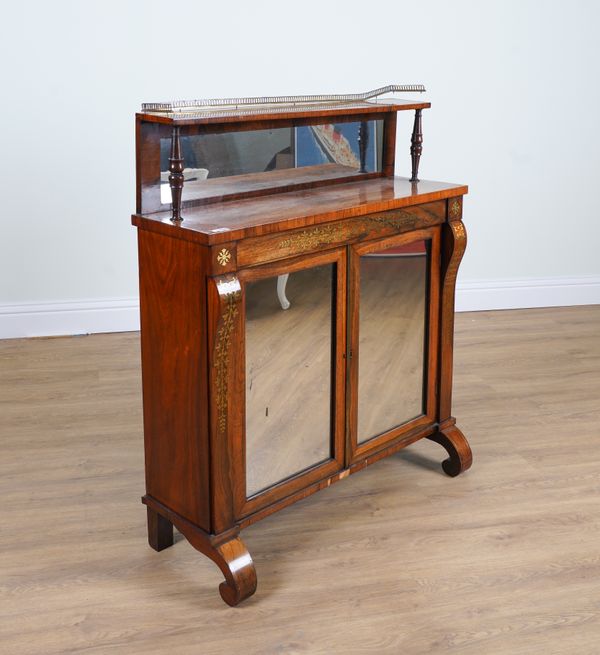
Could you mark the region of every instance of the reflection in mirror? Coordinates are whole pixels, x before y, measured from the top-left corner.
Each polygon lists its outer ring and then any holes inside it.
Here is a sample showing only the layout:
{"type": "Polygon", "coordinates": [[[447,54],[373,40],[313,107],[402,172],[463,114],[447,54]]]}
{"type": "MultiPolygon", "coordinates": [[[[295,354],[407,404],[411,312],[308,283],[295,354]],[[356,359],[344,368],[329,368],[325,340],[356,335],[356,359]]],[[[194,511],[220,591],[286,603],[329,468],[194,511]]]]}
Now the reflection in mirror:
{"type": "Polygon", "coordinates": [[[361,443],[404,423],[424,413],[424,387],[428,248],[423,240],[408,245],[367,254],[360,258],[358,425],[358,442],[361,443]]]}
{"type": "MultiPolygon", "coordinates": [[[[183,201],[198,200],[235,193],[246,192],[269,186],[280,186],[302,183],[317,179],[330,179],[380,171],[382,158],[383,120],[313,125],[264,130],[218,133],[183,134],[180,139],[184,162],[184,178],[183,201]]],[[[161,202],[166,205],[172,201],[168,182],[171,140],[163,137],[160,142],[161,202]]]]}
{"type": "Polygon", "coordinates": [[[245,287],[246,327],[246,495],[251,496],[280,481],[331,458],[331,404],[333,325],[332,300],[335,266],[331,264],[290,273],[284,288],[290,308],[283,310],[281,300],[281,281],[285,276],[271,277],[247,283],[245,287]]]}

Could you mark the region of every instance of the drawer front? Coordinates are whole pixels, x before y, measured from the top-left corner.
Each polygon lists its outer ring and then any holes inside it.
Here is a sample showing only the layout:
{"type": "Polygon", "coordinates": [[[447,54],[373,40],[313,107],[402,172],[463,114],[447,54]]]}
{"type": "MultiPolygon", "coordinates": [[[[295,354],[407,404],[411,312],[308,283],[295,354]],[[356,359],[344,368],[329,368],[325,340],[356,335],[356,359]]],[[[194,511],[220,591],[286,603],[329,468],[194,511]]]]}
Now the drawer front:
{"type": "Polygon", "coordinates": [[[443,223],[446,217],[446,203],[444,200],[401,209],[395,209],[337,221],[244,240],[237,244],[237,266],[241,267],[255,265],[303,254],[338,247],[344,244],[370,240],[437,225],[443,223]]]}

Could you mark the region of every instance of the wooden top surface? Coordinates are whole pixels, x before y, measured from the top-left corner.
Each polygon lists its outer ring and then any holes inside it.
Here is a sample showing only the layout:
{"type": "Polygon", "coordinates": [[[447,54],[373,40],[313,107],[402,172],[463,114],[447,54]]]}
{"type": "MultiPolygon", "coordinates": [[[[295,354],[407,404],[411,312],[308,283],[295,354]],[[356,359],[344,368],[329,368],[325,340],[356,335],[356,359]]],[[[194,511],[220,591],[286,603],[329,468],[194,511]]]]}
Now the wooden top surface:
{"type": "MultiPolygon", "coordinates": [[[[327,163],[308,166],[284,168],[261,172],[185,181],[184,186],[186,193],[183,199],[210,203],[229,201],[243,197],[247,197],[251,194],[264,196],[266,191],[280,192],[288,190],[317,186],[339,180],[345,177],[347,181],[352,178],[365,177],[356,168],[335,163],[327,163]]],[[[372,178],[379,173],[369,173],[372,178]]],[[[168,181],[168,172],[164,172],[165,177],[168,181]]],[[[166,183],[164,177],[160,183],[166,183]]]]}
{"type": "Polygon", "coordinates": [[[210,245],[302,227],[392,209],[463,195],[468,192],[468,187],[464,185],[424,180],[413,184],[406,178],[386,177],[263,196],[255,198],[204,205],[183,209],[182,214],[184,219],[181,224],[174,224],[170,221],[171,211],[143,215],[133,214],[132,219],[133,225],[170,236],[210,245]]]}
{"type": "Polygon", "coordinates": [[[374,101],[340,102],[289,105],[285,104],[277,105],[267,105],[248,107],[241,106],[228,108],[218,107],[210,107],[188,111],[158,112],[138,112],[135,116],[143,121],[182,125],[191,125],[238,122],[319,117],[360,114],[378,114],[406,110],[430,108],[431,103],[426,101],[408,100],[392,98],[374,101]]]}

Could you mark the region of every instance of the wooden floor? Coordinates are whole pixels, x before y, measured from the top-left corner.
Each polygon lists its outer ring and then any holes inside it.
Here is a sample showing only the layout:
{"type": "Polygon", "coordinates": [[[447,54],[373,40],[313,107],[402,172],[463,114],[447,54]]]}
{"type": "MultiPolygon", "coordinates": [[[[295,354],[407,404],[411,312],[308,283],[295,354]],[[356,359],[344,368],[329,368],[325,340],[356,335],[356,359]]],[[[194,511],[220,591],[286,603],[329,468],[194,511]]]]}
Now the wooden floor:
{"type": "Polygon", "coordinates": [[[216,589],[221,577],[216,567],[181,540],[159,555],[146,544],[145,511],[138,498],[144,492],[138,334],[125,334],[0,342],[0,652],[4,654],[104,653],[233,654],[423,653],[473,655],[599,654],[600,650],[600,306],[465,314],[457,315],[455,413],[474,450],[474,467],[458,479],[445,478],[439,467],[444,451],[432,442],[419,443],[243,531],[256,565],[260,583],[256,595],[235,610],[224,605],[216,589]]]}

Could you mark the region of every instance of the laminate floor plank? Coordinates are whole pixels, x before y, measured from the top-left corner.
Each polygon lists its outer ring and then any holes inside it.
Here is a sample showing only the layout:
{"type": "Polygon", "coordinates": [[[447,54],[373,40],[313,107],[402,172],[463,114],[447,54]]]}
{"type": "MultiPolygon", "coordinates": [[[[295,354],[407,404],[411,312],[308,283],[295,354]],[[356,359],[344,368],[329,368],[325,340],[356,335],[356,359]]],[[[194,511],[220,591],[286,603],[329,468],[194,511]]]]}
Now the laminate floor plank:
{"type": "Polygon", "coordinates": [[[454,480],[443,475],[439,465],[446,453],[434,442],[420,442],[244,530],[243,537],[255,561],[259,580],[257,594],[237,608],[227,608],[216,591],[222,574],[177,534],[175,546],[157,554],[146,545],[145,509],[139,501],[144,489],[139,334],[0,341],[0,497],[3,509],[0,530],[0,654],[71,654],[309,654],[598,655],[600,645],[600,306],[458,314],[456,320],[454,413],[474,450],[474,467],[454,480]]]}

